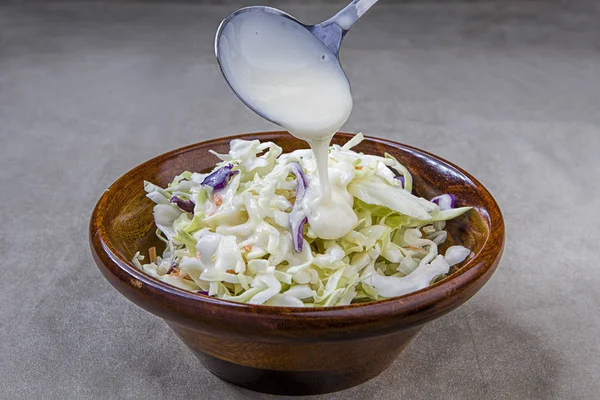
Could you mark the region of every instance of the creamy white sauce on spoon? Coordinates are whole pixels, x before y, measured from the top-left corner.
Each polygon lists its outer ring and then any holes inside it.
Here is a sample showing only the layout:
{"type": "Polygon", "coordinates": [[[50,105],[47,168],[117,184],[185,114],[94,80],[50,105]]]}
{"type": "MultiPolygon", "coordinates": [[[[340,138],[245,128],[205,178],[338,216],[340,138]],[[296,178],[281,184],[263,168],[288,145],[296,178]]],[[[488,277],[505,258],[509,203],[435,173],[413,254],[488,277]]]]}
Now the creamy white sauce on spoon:
{"type": "Polygon", "coordinates": [[[221,66],[231,86],[246,103],[270,120],[282,126],[296,137],[309,143],[314,153],[319,178],[311,180],[303,205],[311,228],[318,237],[325,239],[337,239],[346,234],[358,221],[352,207],[352,197],[344,187],[330,184],[328,166],[328,148],[332,137],[348,119],[353,105],[349,82],[342,69],[336,56],[318,39],[298,23],[282,16],[261,12],[240,13],[225,26],[218,44],[221,57],[221,66]]]}

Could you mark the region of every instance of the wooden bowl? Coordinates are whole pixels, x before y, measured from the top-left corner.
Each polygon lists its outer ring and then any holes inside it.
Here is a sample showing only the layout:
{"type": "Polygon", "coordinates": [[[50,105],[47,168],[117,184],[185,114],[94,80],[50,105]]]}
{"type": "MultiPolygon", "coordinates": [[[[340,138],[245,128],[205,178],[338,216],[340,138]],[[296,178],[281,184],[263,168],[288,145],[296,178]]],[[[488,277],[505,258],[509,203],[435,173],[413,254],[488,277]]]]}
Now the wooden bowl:
{"type": "MultiPolygon", "coordinates": [[[[413,175],[415,193],[428,199],[442,193],[454,193],[460,206],[471,205],[474,210],[448,223],[449,237],[448,244],[462,244],[471,249],[473,254],[448,277],[427,288],[411,294],[376,302],[329,308],[303,308],[259,306],[230,302],[185,291],[158,281],[136,269],[130,261],[138,249],[145,255],[149,247],[161,245],[156,238],[152,213],[153,203],[144,196],[143,179],[164,186],[183,170],[200,171],[211,169],[218,160],[208,150],[227,153],[230,140],[237,138],[276,142],[286,152],[307,146],[285,132],[265,132],[221,138],[192,145],[163,154],[140,165],[123,175],[102,195],[93,212],[90,223],[90,244],[94,259],[104,276],[119,292],[139,306],[163,319],[214,375],[237,385],[261,392],[302,395],[332,392],[351,387],[375,377],[390,365],[425,323],[443,315],[464,303],[480,289],[493,274],[503,251],[505,230],[501,212],[489,192],[473,177],[455,165],[427,152],[387,140],[367,137],[355,150],[380,156],[387,151],[404,164],[413,175]]],[[[337,133],[333,143],[343,144],[351,138],[351,134],[337,133]]]]}

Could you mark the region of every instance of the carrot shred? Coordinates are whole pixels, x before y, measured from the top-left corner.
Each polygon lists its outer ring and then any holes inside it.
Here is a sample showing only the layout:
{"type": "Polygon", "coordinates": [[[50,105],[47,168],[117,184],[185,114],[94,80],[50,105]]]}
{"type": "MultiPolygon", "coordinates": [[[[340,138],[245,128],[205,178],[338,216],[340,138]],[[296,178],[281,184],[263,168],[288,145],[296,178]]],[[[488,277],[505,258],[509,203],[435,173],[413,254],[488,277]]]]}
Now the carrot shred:
{"type": "Polygon", "coordinates": [[[215,193],[213,196],[213,202],[217,207],[221,206],[222,202],[223,202],[223,198],[222,197],[219,193],[215,193]]]}
{"type": "Polygon", "coordinates": [[[157,259],[156,247],[152,247],[148,249],[149,257],[149,258],[152,263],[156,263],[157,259]]]}
{"type": "Polygon", "coordinates": [[[423,249],[412,246],[405,246],[404,248],[415,251],[419,251],[423,250],[423,249]]]}

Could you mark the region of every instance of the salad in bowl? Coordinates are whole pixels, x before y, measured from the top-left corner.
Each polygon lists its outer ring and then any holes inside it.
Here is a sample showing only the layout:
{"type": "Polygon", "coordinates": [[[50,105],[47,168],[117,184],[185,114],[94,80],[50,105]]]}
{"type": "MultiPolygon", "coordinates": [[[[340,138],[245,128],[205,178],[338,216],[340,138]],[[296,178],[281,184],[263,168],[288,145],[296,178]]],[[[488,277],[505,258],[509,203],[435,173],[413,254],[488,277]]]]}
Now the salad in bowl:
{"type": "Polygon", "coordinates": [[[210,173],[184,171],[165,188],[144,181],[147,197],[154,202],[154,218],[158,237],[165,242],[165,250],[160,257],[152,247],[148,257],[137,252],[131,261],[138,269],[164,282],[186,290],[236,302],[293,307],[327,307],[374,301],[403,295],[423,289],[448,274],[451,267],[464,261],[472,251],[462,246],[450,246],[440,255],[440,247],[447,239],[446,222],[469,211],[470,207],[455,207],[455,197],[450,193],[442,193],[430,200],[412,195],[412,178],[410,172],[392,156],[364,154],[351,150],[364,139],[362,134],[357,134],[342,146],[335,144],[328,149],[328,168],[331,187],[347,199],[356,217],[341,236],[338,229],[335,237],[322,233],[318,236],[308,222],[310,188],[318,185],[318,175],[313,152],[307,148],[284,154],[276,143],[256,140],[231,140],[229,154],[213,153],[221,160],[210,173]]]}

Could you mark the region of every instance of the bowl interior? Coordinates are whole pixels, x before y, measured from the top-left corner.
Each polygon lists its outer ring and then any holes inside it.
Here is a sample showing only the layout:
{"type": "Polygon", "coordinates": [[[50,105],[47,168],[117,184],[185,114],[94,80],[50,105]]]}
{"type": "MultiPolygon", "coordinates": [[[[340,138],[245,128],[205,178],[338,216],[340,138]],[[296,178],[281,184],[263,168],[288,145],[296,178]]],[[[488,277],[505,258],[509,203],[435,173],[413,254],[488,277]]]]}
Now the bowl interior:
{"type": "MultiPolygon", "coordinates": [[[[103,196],[104,203],[98,225],[102,227],[102,235],[114,254],[124,262],[129,262],[137,251],[146,256],[150,247],[156,247],[160,254],[165,246],[156,236],[152,212],[154,204],[146,198],[142,181],[147,180],[162,187],[166,186],[174,177],[184,171],[201,172],[212,169],[219,160],[207,150],[212,149],[220,153],[228,153],[230,140],[237,138],[276,142],[286,152],[301,148],[306,148],[306,144],[285,132],[266,132],[268,133],[242,135],[217,139],[192,145],[161,155],[138,166],[127,173],[114,183],[103,196]]],[[[443,193],[450,193],[456,196],[458,206],[472,206],[473,210],[456,219],[449,221],[446,228],[449,234],[446,243],[440,247],[442,251],[454,244],[460,244],[472,250],[471,259],[482,250],[491,233],[492,226],[490,212],[500,213],[493,199],[486,189],[468,174],[452,164],[425,152],[411,147],[380,139],[367,137],[355,150],[367,154],[382,155],[386,152],[394,156],[411,172],[414,182],[414,193],[427,199],[443,193]]],[[[333,143],[342,144],[351,138],[351,134],[338,133],[334,138],[333,143]]],[[[448,280],[465,262],[452,270],[448,280]]]]}

